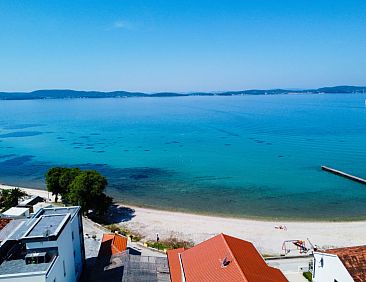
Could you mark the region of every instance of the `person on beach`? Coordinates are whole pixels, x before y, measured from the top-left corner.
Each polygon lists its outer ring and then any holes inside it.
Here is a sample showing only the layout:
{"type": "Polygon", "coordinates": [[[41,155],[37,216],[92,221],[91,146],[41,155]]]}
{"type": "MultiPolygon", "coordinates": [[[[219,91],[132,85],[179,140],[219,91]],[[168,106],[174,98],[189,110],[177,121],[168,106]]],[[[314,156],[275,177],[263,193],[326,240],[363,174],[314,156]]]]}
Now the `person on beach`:
{"type": "Polygon", "coordinates": [[[282,230],[287,231],[287,229],[286,225],[278,225],[280,226],[275,226],[275,229],[279,229],[282,230]]]}

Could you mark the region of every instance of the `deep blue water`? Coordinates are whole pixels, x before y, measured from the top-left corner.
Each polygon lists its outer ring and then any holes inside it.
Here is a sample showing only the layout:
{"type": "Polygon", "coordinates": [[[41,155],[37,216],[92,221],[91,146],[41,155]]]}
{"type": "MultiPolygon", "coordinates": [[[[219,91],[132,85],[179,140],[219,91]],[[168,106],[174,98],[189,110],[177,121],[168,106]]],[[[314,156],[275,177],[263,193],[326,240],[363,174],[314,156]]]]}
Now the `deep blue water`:
{"type": "Polygon", "coordinates": [[[366,186],[319,170],[321,165],[327,165],[366,178],[366,108],[364,103],[366,94],[319,94],[315,95],[287,95],[263,96],[155,98],[0,101],[0,182],[34,187],[43,186],[43,175],[48,168],[55,165],[65,165],[97,169],[108,177],[109,183],[108,192],[118,199],[130,203],[152,207],[236,216],[336,219],[366,218],[366,186]]]}

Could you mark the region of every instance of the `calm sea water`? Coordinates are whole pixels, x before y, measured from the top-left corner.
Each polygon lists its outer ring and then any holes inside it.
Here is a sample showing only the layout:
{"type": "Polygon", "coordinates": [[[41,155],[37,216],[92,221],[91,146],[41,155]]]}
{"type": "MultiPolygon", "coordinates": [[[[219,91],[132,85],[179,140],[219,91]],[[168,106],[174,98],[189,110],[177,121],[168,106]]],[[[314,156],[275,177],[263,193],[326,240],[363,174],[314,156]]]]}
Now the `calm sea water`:
{"type": "Polygon", "coordinates": [[[109,181],[108,193],[125,202],[152,207],[233,216],[270,217],[287,218],[347,219],[366,218],[366,186],[319,170],[321,165],[327,165],[366,178],[366,108],[364,103],[366,95],[357,94],[333,94],[329,95],[288,95],[264,96],[155,98],[0,101],[0,183],[44,187],[43,175],[50,166],[65,165],[97,169],[107,176],[109,181]]]}

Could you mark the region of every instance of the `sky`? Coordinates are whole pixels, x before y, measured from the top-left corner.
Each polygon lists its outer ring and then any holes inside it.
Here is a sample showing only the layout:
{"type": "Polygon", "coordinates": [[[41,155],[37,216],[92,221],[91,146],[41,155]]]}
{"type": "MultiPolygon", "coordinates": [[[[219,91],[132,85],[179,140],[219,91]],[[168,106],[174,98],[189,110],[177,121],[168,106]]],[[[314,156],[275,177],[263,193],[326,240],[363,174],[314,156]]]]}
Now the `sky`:
{"type": "Polygon", "coordinates": [[[0,91],[29,91],[39,89],[66,89],[112,91],[119,90],[152,92],[167,91],[185,92],[194,91],[217,91],[251,89],[292,88],[312,88],[339,85],[366,85],[366,1],[362,0],[234,0],[195,0],[189,1],[163,0],[41,0],[0,0],[0,91]]]}

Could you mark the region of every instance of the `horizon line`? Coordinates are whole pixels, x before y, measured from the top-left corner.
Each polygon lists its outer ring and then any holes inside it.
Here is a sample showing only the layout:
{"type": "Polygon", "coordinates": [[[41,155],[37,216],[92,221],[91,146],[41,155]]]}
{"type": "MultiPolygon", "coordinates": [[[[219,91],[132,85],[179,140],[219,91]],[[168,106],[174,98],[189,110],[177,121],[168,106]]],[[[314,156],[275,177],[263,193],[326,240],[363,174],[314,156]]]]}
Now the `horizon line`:
{"type": "Polygon", "coordinates": [[[165,91],[150,91],[128,90],[83,90],[68,88],[40,88],[32,90],[14,91],[0,91],[0,93],[33,93],[39,91],[64,91],[87,92],[94,92],[109,93],[118,92],[139,93],[148,94],[171,93],[181,94],[204,93],[219,93],[232,92],[249,91],[253,91],[257,90],[262,91],[269,91],[278,90],[295,91],[316,90],[324,88],[348,87],[366,88],[366,86],[362,85],[351,85],[343,84],[345,85],[323,86],[319,87],[301,88],[291,87],[285,88],[287,87],[265,88],[250,88],[244,89],[244,88],[236,90],[220,90],[198,91],[193,90],[187,91],[176,91],[172,90],[172,91],[167,90],[165,91]]]}

